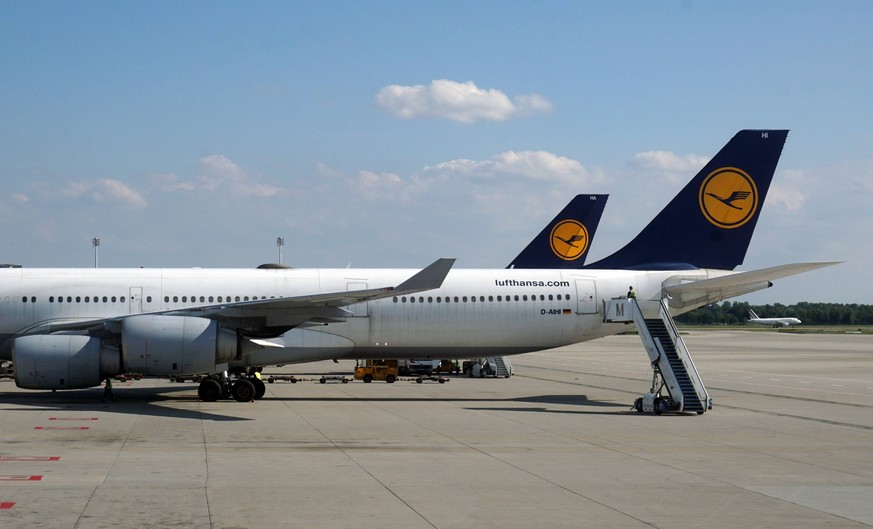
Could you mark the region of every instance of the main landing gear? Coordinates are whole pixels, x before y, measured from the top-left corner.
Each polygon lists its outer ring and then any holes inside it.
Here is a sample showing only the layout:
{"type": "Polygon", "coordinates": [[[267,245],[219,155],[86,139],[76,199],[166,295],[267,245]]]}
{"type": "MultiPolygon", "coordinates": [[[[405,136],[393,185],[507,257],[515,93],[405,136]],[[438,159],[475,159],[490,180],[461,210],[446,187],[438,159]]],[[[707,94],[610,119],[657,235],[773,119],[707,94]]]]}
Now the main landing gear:
{"type": "Polygon", "coordinates": [[[232,398],[239,402],[249,402],[262,399],[266,392],[266,387],[263,381],[252,372],[239,373],[237,379],[232,381],[226,372],[211,375],[201,380],[198,390],[198,397],[205,402],[214,402],[222,398],[232,398]]]}

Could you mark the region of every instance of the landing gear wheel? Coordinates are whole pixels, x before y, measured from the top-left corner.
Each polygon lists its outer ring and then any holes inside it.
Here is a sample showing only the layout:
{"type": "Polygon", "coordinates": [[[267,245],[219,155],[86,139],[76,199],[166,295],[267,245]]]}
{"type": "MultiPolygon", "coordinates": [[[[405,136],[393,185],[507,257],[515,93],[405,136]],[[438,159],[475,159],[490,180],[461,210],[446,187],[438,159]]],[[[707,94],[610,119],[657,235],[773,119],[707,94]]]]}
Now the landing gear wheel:
{"type": "Polygon", "coordinates": [[[213,378],[207,378],[202,380],[198,389],[198,395],[201,400],[205,402],[215,402],[222,396],[222,388],[220,383],[213,378]]]}
{"type": "Polygon", "coordinates": [[[421,384],[423,383],[423,379],[420,377],[416,378],[416,383],[421,384]]]}
{"type": "Polygon", "coordinates": [[[231,391],[234,399],[239,402],[249,402],[254,400],[255,393],[256,393],[254,385],[248,379],[240,379],[233,384],[231,391]]]}
{"type": "Polygon", "coordinates": [[[386,378],[386,382],[390,384],[395,382],[396,378],[394,375],[387,375],[386,378]]]}
{"type": "Polygon", "coordinates": [[[266,392],[266,387],[265,383],[261,380],[257,378],[251,378],[250,381],[253,385],[255,389],[254,397],[256,401],[262,399],[266,392]]]}
{"type": "Polygon", "coordinates": [[[373,377],[372,374],[365,374],[363,378],[363,382],[367,383],[371,383],[373,381],[373,377]]]}

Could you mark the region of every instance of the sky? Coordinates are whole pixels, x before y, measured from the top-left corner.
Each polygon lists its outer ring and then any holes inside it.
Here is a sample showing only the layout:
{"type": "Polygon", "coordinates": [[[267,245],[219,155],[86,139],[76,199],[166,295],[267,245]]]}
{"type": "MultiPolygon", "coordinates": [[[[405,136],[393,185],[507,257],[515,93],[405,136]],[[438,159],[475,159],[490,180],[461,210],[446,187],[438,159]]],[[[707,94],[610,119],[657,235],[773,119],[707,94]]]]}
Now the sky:
{"type": "Polygon", "coordinates": [[[756,303],[873,303],[869,269],[873,255],[873,1],[713,2],[683,1],[201,2],[21,2],[0,0],[0,261],[31,267],[94,267],[93,237],[100,237],[100,267],[251,267],[278,260],[277,237],[284,237],[283,264],[299,267],[423,267],[439,257],[455,257],[459,268],[504,268],[576,193],[609,193],[610,197],[588,259],[605,257],[631,240],[739,129],[766,128],[791,130],[742,270],[806,261],[844,261],[840,265],[778,281],[773,288],[740,299],[756,303]]]}

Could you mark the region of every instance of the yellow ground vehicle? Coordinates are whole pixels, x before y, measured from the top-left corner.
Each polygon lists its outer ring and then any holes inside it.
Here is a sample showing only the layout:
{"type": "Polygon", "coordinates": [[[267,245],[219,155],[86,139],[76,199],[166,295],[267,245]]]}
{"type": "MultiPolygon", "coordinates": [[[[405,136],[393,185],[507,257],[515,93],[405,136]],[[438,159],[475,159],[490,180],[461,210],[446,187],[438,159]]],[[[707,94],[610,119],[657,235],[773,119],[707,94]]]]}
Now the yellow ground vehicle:
{"type": "Polygon", "coordinates": [[[362,380],[366,383],[370,383],[374,380],[384,380],[388,383],[392,383],[397,380],[398,372],[398,365],[397,360],[367,360],[362,364],[359,363],[355,370],[354,376],[355,380],[362,380]]]}

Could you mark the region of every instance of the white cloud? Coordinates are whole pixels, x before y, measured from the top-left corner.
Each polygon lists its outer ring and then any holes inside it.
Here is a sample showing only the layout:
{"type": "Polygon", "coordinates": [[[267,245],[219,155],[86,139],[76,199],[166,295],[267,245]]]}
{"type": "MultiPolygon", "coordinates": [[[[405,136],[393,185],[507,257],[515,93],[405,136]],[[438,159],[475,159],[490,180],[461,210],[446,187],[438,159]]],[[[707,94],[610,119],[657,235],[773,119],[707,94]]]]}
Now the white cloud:
{"type": "Polygon", "coordinates": [[[482,161],[475,161],[464,159],[459,159],[440,163],[425,168],[426,172],[446,174],[457,174],[477,178],[489,178],[512,177],[536,181],[549,181],[572,182],[579,184],[598,180],[599,176],[589,172],[580,162],[545,151],[506,151],[493,156],[490,160],[482,161]]]}
{"type": "Polygon", "coordinates": [[[788,187],[784,187],[774,183],[771,186],[767,195],[767,202],[774,205],[782,205],[787,211],[792,212],[798,211],[803,205],[807,199],[806,195],[801,192],[797,189],[788,187]]]}
{"type": "Polygon", "coordinates": [[[636,154],[630,162],[631,166],[637,169],[645,171],[666,171],[672,173],[694,174],[698,171],[709,161],[710,157],[701,155],[692,154],[681,156],[669,151],[655,150],[651,150],[636,154]]]}
{"type": "Polygon", "coordinates": [[[175,174],[156,175],[152,178],[153,184],[159,190],[168,193],[183,191],[224,191],[235,197],[253,197],[268,198],[283,192],[283,188],[259,182],[259,178],[247,172],[226,156],[219,154],[214,154],[200,158],[199,165],[202,173],[193,180],[187,181],[182,180],[175,174]]]}
{"type": "Polygon", "coordinates": [[[386,195],[390,195],[403,191],[403,181],[400,176],[393,173],[377,173],[370,171],[360,171],[355,182],[355,186],[359,192],[369,198],[383,197],[386,195]]]}
{"type": "Polygon", "coordinates": [[[481,89],[471,81],[463,83],[443,79],[432,81],[429,86],[421,85],[408,86],[390,85],[383,88],[376,94],[375,99],[379,107],[397,117],[407,119],[430,117],[442,118],[467,123],[472,123],[486,120],[500,121],[519,116],[551,111],[552,105],[548,100],[536,94],[521,95],[511,99],[501,91],[494,89],[481,89]]]}
{"type": "Polygon", "coordinates": [[[72,182],[59,191],[63,195],[74,198],[89,198],[95,202],[102,203],[116,204],[137,209],[148,207],[148,202],[141,194],[122,182],[112,179],[102,179],[95,181],[86,181],[72,182]]]}

